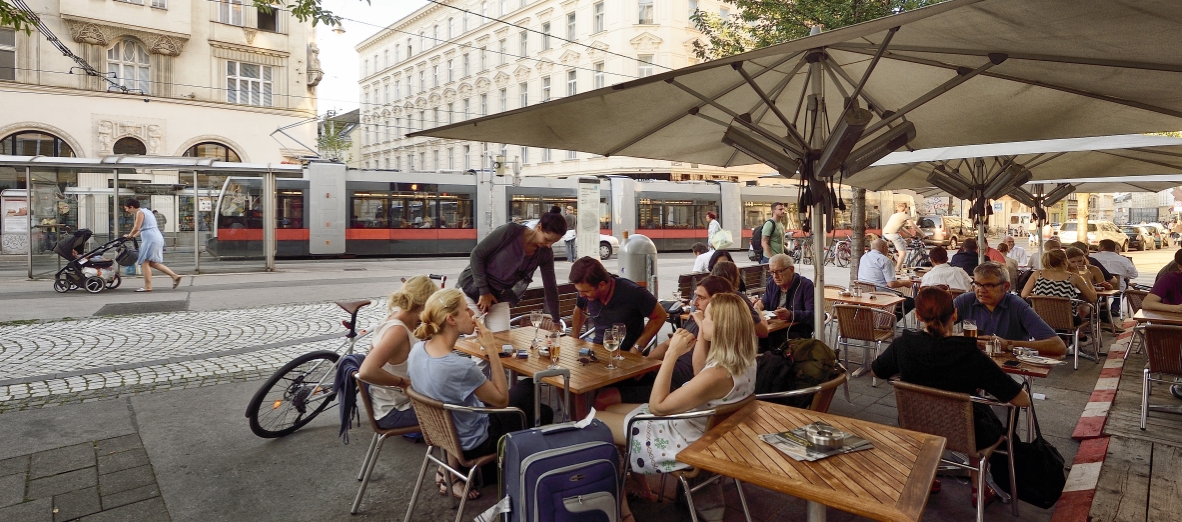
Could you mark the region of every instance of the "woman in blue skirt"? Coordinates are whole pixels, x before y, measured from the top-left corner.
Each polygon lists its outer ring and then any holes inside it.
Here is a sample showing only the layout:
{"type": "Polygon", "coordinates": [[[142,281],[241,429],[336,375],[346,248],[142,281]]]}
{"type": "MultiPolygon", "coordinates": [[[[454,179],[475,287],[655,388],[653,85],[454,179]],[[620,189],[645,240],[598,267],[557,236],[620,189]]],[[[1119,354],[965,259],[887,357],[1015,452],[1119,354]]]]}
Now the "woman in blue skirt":
{"type": "Polygon", "coordinates": [[[155,268],[171,277],[173,290],[181,283],[181,277],[164,265],[163,260],[164,238],[158,228],[157,221],[151,211],[141,208],[140,203],[135,198],[125,201],[124,210],[130,214],[134,214],[134,224],[130,232],[124,236],[128,238],[141,237],[141,243],[139,249],[139,256],[136,263],[141,265],[144,279],[144,286],[136,290],[136,292],[152,292],[151,269],[155,268]]]}

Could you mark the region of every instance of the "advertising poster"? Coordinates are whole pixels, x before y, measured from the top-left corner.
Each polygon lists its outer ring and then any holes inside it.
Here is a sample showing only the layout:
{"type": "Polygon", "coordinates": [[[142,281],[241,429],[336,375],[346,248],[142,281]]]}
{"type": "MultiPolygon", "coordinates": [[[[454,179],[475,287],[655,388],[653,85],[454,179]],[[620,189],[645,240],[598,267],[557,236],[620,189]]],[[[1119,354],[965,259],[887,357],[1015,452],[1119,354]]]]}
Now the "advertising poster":
{"type": "Polygon", "coordinates": [[[26,197],[17,197],[7,196],[0,199],[0,253],[9,254],[24,254],[28,252],[28,206],[26,197]]]}
{"type": "Polygon", "coordinates": [[[576,219],[577,223],[576,238],[576,250],[579,256],[592,256],[598,258],[599,251],[600,199],[599,178],[579,178],[578,189],[576,219]]]}

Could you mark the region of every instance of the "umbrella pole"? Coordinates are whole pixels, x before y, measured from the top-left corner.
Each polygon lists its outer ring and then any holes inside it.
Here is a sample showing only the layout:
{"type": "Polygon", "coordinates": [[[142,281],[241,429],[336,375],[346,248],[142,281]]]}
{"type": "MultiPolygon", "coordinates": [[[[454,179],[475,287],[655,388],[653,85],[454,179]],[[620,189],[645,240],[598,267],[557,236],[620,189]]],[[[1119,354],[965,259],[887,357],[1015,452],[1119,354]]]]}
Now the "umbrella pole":
{"type": "MultiPolygon", "coordinates": [[[[824,208],[821,197],[817,197],[814,191],[814,200],[811,214],[813,241],[814,295],[814,337],[824,336],[824,305],[824,255],[826,231],[824,227],[824,208]]],[[[824,110],[822,67],[821,61],[809,63],[811,82],[810,91],[816,102],[811,109],[813,126],[811,130],[810,145],[814,150],[821,150],[825,145],[822,133],[820,113],[824,110]]],[[[815,175],[812,160],[806,159],[801,171],[803,176],[811,177],[815,175]]],[[[823,28],[818,25],[810,28],[810,35],[820,34],[823,28]]]]}

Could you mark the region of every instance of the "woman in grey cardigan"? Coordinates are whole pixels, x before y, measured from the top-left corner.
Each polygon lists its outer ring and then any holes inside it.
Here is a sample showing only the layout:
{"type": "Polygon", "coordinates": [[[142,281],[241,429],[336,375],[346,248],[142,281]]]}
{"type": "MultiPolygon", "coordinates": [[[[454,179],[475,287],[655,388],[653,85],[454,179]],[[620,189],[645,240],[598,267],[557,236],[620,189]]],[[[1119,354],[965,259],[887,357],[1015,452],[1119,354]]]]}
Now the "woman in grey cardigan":
{"type": "Polygon", "coordinates": [[[554,257],[551,245],[560,240],[566,231],[566,222],[562,215],[551,213],[542,214],[537,227],[532,229],[519,224],[509,223],[497,228],[479,243],[470,255],[470,264],[461,274],[458,285],[465,295],[469,306],[476,314],[488,313],[483,322],[493,331],[509,330],[509,307],[518,301],[531,282],[535,271],[540,267],[545,290],[546,308],[555,321],[559,321],[557,287],[554,269],[554,257]]]}

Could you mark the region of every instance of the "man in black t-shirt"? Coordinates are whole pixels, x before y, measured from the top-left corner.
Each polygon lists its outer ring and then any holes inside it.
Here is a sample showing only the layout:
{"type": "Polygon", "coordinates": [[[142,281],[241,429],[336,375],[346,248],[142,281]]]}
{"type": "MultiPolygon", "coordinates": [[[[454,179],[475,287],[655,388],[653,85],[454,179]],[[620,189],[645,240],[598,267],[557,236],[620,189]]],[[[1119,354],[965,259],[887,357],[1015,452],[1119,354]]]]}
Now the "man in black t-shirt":
{"type": "Polygon", "coordinates": [[[639,352],[657,334],[667,317],[667,312],[650,292],[632,281],[609,274],[598,259],[584,257],[577,260],[571,268],[569,279],[579,293],[572,321],[572,333],[578,335],[589,318],[594,324],[593,344],[602,344],[603,332],[618,322],[627,326],[626,335],[619,349],[639,352]],[[646,316],[649,320],[647,325],[643,322],[646,316]]]}

